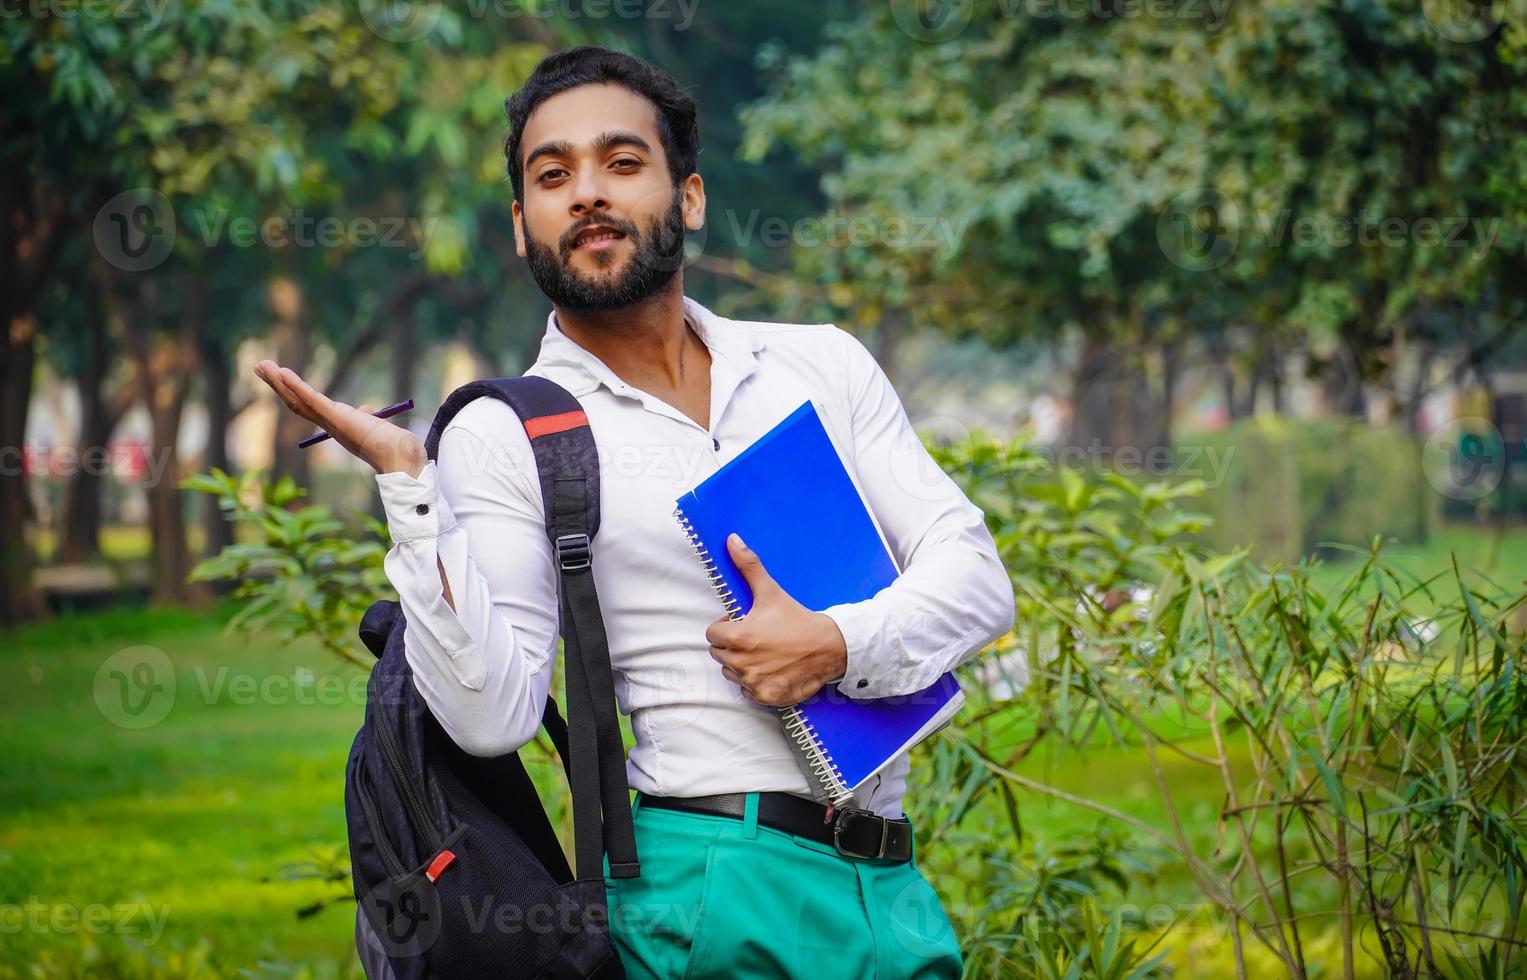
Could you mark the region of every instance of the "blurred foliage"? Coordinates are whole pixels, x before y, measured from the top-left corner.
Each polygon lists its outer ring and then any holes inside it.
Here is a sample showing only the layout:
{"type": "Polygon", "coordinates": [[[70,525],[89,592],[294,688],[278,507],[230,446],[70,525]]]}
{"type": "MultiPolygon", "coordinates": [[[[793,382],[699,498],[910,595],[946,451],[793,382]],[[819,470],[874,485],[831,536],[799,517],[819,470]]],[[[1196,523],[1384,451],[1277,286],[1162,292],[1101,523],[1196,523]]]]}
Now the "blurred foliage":
{"type": "Polygon", "coordinates": [[[1428,485],[1417,438],[1397,426],[1382,427],[1340,418],[1305,422],[1266,415],[1237,423],[1221,433],[1195,435],[1179,441],[1179,449],[1216,452],[1225,463],[1220,482],[1205,489],[1201,504],[1214,521],[1203,537],[1220,552],[1249,546],[1258,560],[1294,562],[1305,556],[1334,554],[1335,544],[1365,541],[1377,535],[1404,543],[1425,542],[1441,498],[1428,485]]]}
{"type": "Polygon", "coordinates": [[[797,248],[796,277],[770,281],[770,296],[803,315],[873,328],[887,309],[905,309],[915,323],[1006,344],[1016,337],[1076,332],[1113,343],[1114,371],[1136,371],[1130,346],[1223,335],[1239,327],[1256,330],[1258,347],[1308,345],[1353,395],[1358,379],[1383,379],[1395,365],[1389,345],[1422,336],[1457,344],[1460,319],[1494,330],[1515,329],[1524,308],[1527,259],[1527,23],[1520,0],[1489,4],[1369,0],[1255,0],[1219,5],[1183,1],[1121,11],[1108,6],[965,3],[933,16],[912,0],[893,0],[829,31],[821,48],[805,58],[765,49],[773,91],[745,113],[751,156],[783,145],[821,168],[828,212],[882,233],[864,248],[797,248]],[[895,222],[932,227],[922,244],[889,242],[895,222]],[[1377,236],[1383,222],[1400,222],[1399,241],[1377,236]]]}
{"type": "MultiPolygon", "coordinates": [[[[921,854],[956,877],[966,872],[972,841],[982,840],[977,907],[1008,913],[994,897],[1034,874],[1015,858],[1023,851],[1022,792],[1100,815],[1189,878],[1202,900],[1226,919],[1235,965],[1244,972],[1250,946],[1301,978],[1325,966],[1304,945],[1334,926],[1341,937],[1334,955],[1347,970],[1380,968],[1390,975],[1519,976],[1527,960],[1527,922],[1521,915],[1527,873],[1527,643],[1517,619],[1527,599],[1519,589],[1471,586],[1457,569],[1421,580],[1388,563],[1379,538],[1334,591],[1316,586],[1306,565],[1259,567],[1243,551],[1209,555],[1182,538],[1202,523],[1178,506],[1202,487],[1135,483],[1116,475],[1093,481],[1052,467],[1021,442],[1002,445],[979,438],[937,450],[938,459],[984,508],[1016,588],[1018,627],[965,671],[977,696],[949,737],[934,743],[915,792],[939,817],[921,854]],[[1164,821],[1152,822],[1020,772],[1030,754],[1062,749],[1082,758],[1111,746],[1139,750],[1164,821]],[[1167,763],[1212,773],[1224,790],[1214,829],[1190,822],[1181,775],[1167,763]]],[[[1034,954],[1023,931],[983,930],[970,954],[981,975],[1001,975],[1034,954]]],[[[1080,957],[1079,925],[1063,922],[1058,943],[1080,957]]],[[[1095,885],[1076,892],[1097,901],[1095,885]]]]}

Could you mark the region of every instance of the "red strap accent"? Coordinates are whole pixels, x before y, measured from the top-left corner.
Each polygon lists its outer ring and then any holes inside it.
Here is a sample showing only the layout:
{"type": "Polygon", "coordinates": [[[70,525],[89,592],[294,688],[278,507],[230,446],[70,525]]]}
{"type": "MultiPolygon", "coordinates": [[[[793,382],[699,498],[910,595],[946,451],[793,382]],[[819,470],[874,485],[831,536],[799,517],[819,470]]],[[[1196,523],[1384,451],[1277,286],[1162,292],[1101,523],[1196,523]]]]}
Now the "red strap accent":
{"type": "Polygon", "coordinates": [[[440,875],[448,866],[454,862],[456,856],[449,850],[442,850],[433,860],[425,871],[425,877],[432,883],[436,882],[440,875]]]}
{"type": "Polygon", "coordinates": [[[560,414],[537,417],[525,420],[524,427],[530,439],[588,425],[587,417],[581,409],[560,414]]]}

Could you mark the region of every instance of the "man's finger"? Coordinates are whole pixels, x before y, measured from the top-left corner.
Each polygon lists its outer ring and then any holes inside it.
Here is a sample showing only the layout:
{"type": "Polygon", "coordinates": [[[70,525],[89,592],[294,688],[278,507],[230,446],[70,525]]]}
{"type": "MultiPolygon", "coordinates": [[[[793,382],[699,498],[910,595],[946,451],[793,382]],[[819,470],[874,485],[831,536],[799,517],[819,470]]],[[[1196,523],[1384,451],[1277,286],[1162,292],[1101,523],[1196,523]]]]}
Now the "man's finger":
{"type": "Polygon", "coordinates": [[[748,547],[738,534],[733,533],[728,535],[727,542],[728,551],[753,593],[755,601],[780,589],[764,567],[759,556],[748,547]]]}
{"type": "Polygon", "coordinates": [[[312,423],[317,421],[305,406],[287,386],[273,362],[263,361],[257,368],[257,374],[263,380],[290,411],[312,423]]]}
{"type": "Polygon", "coordinates": [[[333,421],[335,403],[309,385],[294,371],[288,368],[281,368],[279,373],[283,381],[298,399],[317,417],[325,421],[333,421]]]}
{"type": "Polygon", "coordinates": [[[705,638],[712,646],[728,648],[735,628],[733,622],[728,618],[724,617],[711,623],[705,631],[705,638]]]}

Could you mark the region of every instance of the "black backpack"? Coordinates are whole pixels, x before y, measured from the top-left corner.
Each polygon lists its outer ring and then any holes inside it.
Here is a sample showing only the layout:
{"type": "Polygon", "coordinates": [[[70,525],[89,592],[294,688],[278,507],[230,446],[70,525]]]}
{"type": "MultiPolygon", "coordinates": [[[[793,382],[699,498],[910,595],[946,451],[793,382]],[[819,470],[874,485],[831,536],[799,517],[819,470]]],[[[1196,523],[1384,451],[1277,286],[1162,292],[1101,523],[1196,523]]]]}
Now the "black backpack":
{"type": "Polygon", "coordinates": [[[360,637],[378,658],[369,679],[366,715],[347,762],[345,798],[353,881],[358,902],[357,945],[369,980],[504,976],[558,978],[620,978],[625,975],[608,933],[603,861],[608,850],[612,877],[636,877],[639,873],[607,642],[591,569],[591,543],[600,522],[596,445],[576,398],[550,380],[529,376],[473,382],[453,392],[437,413],[425,447],[434,460],[443,429],[462,407],[479,397],[495,397],[511,405],[531,437],[559,578],[560,614],[568,721],[549,697],[541,720],[565,765],[573,797],[576,878],[517,753],[491,758],[469,756],[446,734],[418,693],[404,651],[405,621],[397,601],[383,600],[370,606],[360,626],[360,637]]]}

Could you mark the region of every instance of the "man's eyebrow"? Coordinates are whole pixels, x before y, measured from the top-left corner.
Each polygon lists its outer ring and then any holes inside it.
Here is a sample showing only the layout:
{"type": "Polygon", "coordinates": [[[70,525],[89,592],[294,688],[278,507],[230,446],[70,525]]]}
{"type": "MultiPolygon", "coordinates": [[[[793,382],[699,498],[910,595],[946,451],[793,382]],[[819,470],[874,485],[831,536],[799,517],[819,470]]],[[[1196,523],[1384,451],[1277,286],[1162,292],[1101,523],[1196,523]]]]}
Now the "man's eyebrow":
{"type": "MultiPolygon", "coordinates": [[[[629,131],[608,131],[598,135],[592,142],[595,153],[604,153],[618,146],[628,146],[651,153],[653,148],[648,141],[636,133],[629,131]]],[[[549,155],[567,157],[573,155],[573,145],[565,140],[549,140],[535,147],[526,157],[524,169],[528,170],[538,158],[549,155]]]]}

